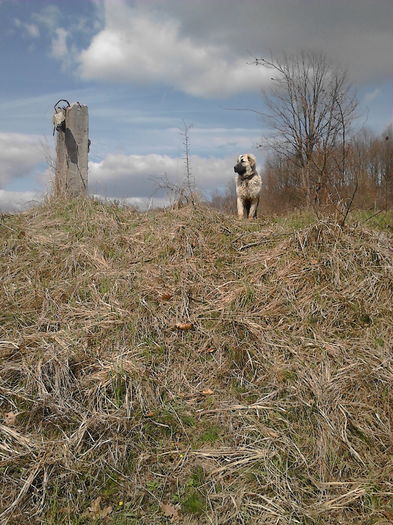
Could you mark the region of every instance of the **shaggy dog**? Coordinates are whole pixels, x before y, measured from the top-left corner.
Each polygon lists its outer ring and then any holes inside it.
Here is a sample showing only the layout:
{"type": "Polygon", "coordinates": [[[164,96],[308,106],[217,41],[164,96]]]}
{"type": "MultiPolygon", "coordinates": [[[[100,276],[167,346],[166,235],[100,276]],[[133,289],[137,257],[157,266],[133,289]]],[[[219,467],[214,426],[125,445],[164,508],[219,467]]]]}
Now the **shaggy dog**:
{"type": "Polygon", "coordinates": [[[243,154],[238,157],[238,161],[233,170],[237,173],[236,182],[237,208],[239,218],[256,218],[259,200],[262,184],[262,180],[256,169],[256,158],[251,154],[243,154]]]}

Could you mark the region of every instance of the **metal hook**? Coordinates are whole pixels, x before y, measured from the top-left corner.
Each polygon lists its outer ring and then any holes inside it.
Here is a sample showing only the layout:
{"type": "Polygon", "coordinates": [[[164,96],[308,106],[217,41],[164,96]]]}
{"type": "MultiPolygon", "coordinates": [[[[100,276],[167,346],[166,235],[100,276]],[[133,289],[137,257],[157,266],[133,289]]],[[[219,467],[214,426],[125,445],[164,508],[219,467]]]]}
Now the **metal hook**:
{"type": "Polygon", "coordinates": [[[54,106],[55,111],[57,109],[57,105],[61,102],[66,102],[69,108],[70,106],[70,102],[69,104],[68,100],[64,99],[59,99],[61,100],[58,100],[54,106]]]}

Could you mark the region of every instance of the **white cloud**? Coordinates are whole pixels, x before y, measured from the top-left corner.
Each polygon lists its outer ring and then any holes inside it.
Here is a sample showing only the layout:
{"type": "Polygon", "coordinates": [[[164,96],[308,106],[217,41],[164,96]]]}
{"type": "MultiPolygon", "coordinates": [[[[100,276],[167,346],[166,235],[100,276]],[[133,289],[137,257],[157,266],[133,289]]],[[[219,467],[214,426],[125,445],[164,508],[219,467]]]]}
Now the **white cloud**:
{"type": "Polygon", "coordinates": [[[142,210],[154,208],[159,207],[167,207],[170,203],[170,199],[166,198],[158,198],[153,197],[149,198],[128,198],[124,199],[124,203],[130,206],[134,206],[142,210]]]}
{"type": "Polygon", "coordinates": [[[89,166],[92,181],[99,183],[108,182],[120,178],[134,178],[153,175],[161,175],[167,172],[177,172],[178,168],[177,164],[178,160],[165,155],[154,154],[144,155],[109,154],[104,160],[98,163],[91,162],[89,166]]]}
{"type": "Polygon", "coordinates": [[[269,55],[271,50],[275,56],[283,51],[290,53],[300,49],[323,50],[330,56],[348,67],[353,80],[361,81],[385,79],[390,81],[393,62],[392,54],[388,52],[393,47],[393,33],[392,29],[393,5],[392,0],[379,0],[375,2],[368,0],[270,0],[255,0],[200,0],[192,2],[181,0],[131,0],[135,5],[159,12],[161,17],[170,16],[179,21],[180,37],[186,36],[195,42],[208,42],[215,45],[227,46],[237,57],[242,56],[257,57],[269,55]]]}
{"type": "Polygon", "coordinates": [[[364,101],[366,102],[370,102],[374,100],[380,95],[381,91],[381,89],[379,88],[375,88],[375,89],[371,91],[366,93],[364,96],[364,101]]]}
{"type": "Polygon", "coordinates": [[[244,91],[253,91],[268,81],[269,75],[263,67],[253,68],[248,64],[246,54],[242,57],[232,53],[226,45],[219,45],[206,41],[194,40],[180,33],[180,21],[169,17],[158,17],[156,13],[147,9],[136,9],[119,2],[115,11],[113,5],[107,2],[106,19],[106,27],[95,36],[87,49],[80,53],[80,74],[87,79],[145,84],[157,83],[173,87],[191,95],[203,97],[214,96],[221,97],[244,91]]]}
{"type": "Polygon", "coordinates": [[[188,2],[178,0],[91,0],[88,16],[66,10],[50,3],[33,14],[29,24],[16,20],[15,24],[35,38],[41,33],[49,36],[52,56],[61,61],[63,66],[74,69],[79,64],[79,74],[85,79],[128,84],[168,86],[197,97],[222,97],[242,92],[253,92],[268,83],[269,72],[262,67],[253,67],[247,63],[257,57],[303,49],[324,50],[328,55],[349,67],[352,78],[357,81],[388,79],[393,64],[391,55],[388,51],[393,46],[393,33],[391,23],[393,4],[391,0],[345,0],[316,1],[295,0],[244,0],[241,4],[234,0],[205,0],[188,2]],[[90,44],[81,44],[89,38],[90,44]]]}
{"type": "MultiPolygon", "coordinates": [[[[137,155],[109,154],[102,162],[89,162],[89,188],[92,193],[107,196],[125,199],[129,198],[146,200],[153,196],[163,198],[163,192],[159,190],[159,180],[166,176],[172,183],[180,184],[184,179],[185,175],[184,158],[157,154],[137,155]]],[[[234,161],[233,157],[220,158],[207,158],[191,155],[191,172],[198,190],[207,193],[226,186],[234,176],[233,167],[234,161]]]]}
{"type": "Polygon", "coordinates": [[[32,18],[37,24],[45,26],[47,29],[52,30],[57,27],[62,17],[62,13],[58,7],[52,4],[48,4],[39,11],[32,14],[32,18]]]}
{"type": "Polygon", "coordinates": [[[28,34],[30,36],[33,38],[36,38],[40,36],[40,32],[39,27],[35,24],[26,24],[25,27],[28,34]]]}
{"type": "Polygon", "coordinates": [[[61,27],[54,29],[54,35],[51,42],[51,55],[56,58],[63,59],[68,53],[67,39],[69,35],[68,31],[61,27]]]}
{"type": "Polygon", "coordinates": [[[386,52],[393,44],[393,34],[389,20],[393,10],[392,0],[379,0],[378,6],[371,5],[369,0],[349,0],[343,4],[341,0],[333,0],[329,2],[301,0],[284,0],[244,1],[240,7],[237,0],[225,0],[225,10],[220,0],[199,0],[191,3],[178,0],[150,0],[118,1],[114,10],[112,0],[104,0],[103,27],[79,55],[80,73],[86,79],[145,85],[158,84],[169,86],[197,97],[222,97],[242,92],[253,91],[268,84],[269,72],[261,66],[253,67],[248,63],[254,58],[284,51],[295,52],[301,49],[323,50],[349,68],[353,79],[364,81],[372,77],[386,77],[392,66],[392,56],[386,52]]]}
{"type": "Polygon", "coordinates": [[[39,163],[43,161],[44,154],[40,149],[40,139],[36,136],[27,135],[15,133],[0,133],[0,186],[4,185],[12,179],[26,176],[32,173],[39,163]]]}
{"type": "MultiPolygon", "coordinates": [[[[92,196],[105,200],[119,200],[125,204],[135,206],[141,209],[168,205],[171,199],[169,188],[160,188],[160,184],[166,180],[171,184],[179,185],[185,181],[185,163],[184,158],[158,154],[138,155],[109,154],[100,162],[89,162],[89,192],[92,196]]],[[[213,191],[225,189],[234,177],[233,167],[235,159],[231,157],[219,158],[214,157],[208,158],[191,155],[191,174],[197,189],[204,197],[209,196],[213,191]]],[[[34,202],[42,199],[42,194],[30,191],[7,191],[3,189],[0,192],[0,210],[21,210],[34,202]]],[[[34,168],[34,164],[27,165],[26,160],[20,159],[22,150],[18,147],[13,151],[8,143],[9,159],[7,172],[9,176],[24,175],[26,170],[34,168]]],[[[41,182],[47,184],[51,174],[47,170],[41,173],[41,182]]],[[[28,145],[29,141],[25,136],[19,136],[19,145],[28,145]]],[[[18,136],[8,137],[13,144],[18,143],[18,136]]],[[[5,158],[0,156],[0,165],[4,165],[5,158]]],[[[0,133],[0,146],[5,143],[0,133]]],[[[33,153],[27,148],[27,154],[33,153]]]]}
{"type": "Polygon", "coordinates": [[[34,38],[36,38],[40,36],[40,32],[39,28],[36,24],[32,23],[31,24],[23,22],[18,18],[14,18],[14,24],[16,28],[21,29],[25,35],[34,38]]]}
{"type": "Polygon", "coordinates": [[[22,192],[12,191],[8,191],[0,189],[0,211],[7,211],[11,212],[20,211],[28,207],[41,201],[43,197],[40,193],[29,191],[22,192]]]}
{"type": "Polygon", "coordinates": [[[111,202],[115,201],[120,203],[124,205],[134,207],[140,210],[146,210],[159,207],[162,208],[168,206],[171,202],[171,198],[161,198],[151,197],[147,198],[141,197],[134,197],[122,198],[105,196],[97,194],[91,195],[96,199],[101,200],[105,202],[111,202]]]}
{"type": "Polygon", "coordinates": [[[30,37],[35,38],[42,34],[48,37],[50,44],[49,55],[60,61],[64,69],[75,66],[75,62],[77,53],[76,44],[81,35],[91,35],[102,26],[98,19],[99,13],[98,3],[93,5],[93,14],[91,18],[84,17],[77,14],[65,14],[56,5],[50,4],[45,6],[31,15],[31,23],[24,23],[17,19],[14,23],[19,27],[23,27],[25,31],[30,37]]]}

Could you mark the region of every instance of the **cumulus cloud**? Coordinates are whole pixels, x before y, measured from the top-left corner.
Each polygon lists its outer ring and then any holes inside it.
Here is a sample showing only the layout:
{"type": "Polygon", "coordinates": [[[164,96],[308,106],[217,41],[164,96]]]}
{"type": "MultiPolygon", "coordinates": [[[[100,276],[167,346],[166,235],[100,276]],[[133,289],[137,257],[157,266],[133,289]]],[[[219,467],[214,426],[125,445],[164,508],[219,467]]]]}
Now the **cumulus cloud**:
{"type": "Polygon", "coordinates": [[[145,84],[157,83],[173,87],[195,96],[225,96],[243,91],[254,90],[269,80],[268,72],[263,68],[251,68],[247,61],[247,55],[240,56],[229,49],[227,45],[210,43],[209,39],[198,41],[181,34],[181,21],[175,18],[158,16],[153,10],[129,7],[124,3],[119,3],[114,11],[112,5],[107,4],[105,28],[94,37],[88,48],[80,53],[80,74],[87,79],[145,84]]]}
{"type": "Polygon", "coordinates": [[[3,186],[11,180],[16,178],[20,178],[31,174],[36,168],[39,163],[43,161],[43,154],[40,148],[39,137],[14,133],[0,133],[0,186],[3,186]]]}
{"type": "Polygon", "coordinates": [[[14,212],[21,211],[32,205],[37,203],[41,201],[43,197],[40,193],[29,191],[22,192],[12,191],[7,191],[0,188],[0,211],[5,212],[14,212]]]}
{"type": "MultiPolygon", "coordinates": [[[[368,0],[300,0],[245,0],[241,3],[237,0],[225,0],[225,7],[221,0],[199,0],[193,3],[182,0],[148,0],[149,9],[158,12],[160,16],[170,16],[180,21],[180,37],[186,35],[195,42],[207,41],[216,45],[226,45],[234,53],[253,57],[279,53],[283,51],[290,52],[302,49],[322,50],[348,67],[354,80],[361,81],[379,78],[390,79],[393,62],[392,54],[388,52],[393,46],[392,20],[393,16],[393,2],[389,0],[379,0],[375,3],[368,0]]],[[[145,0],[135,0],[135,5],[140,8],[146,5],[145,0]]]]}
{"type": "Polygon", "coordinates": [[[32,13],[31,18],[31,23],[24,23],[17,19],[15,21],[15,25],[22,28],[28,36],[35,38],[41,35],[46,35],[49,39],[50,44],[49,55],[61,62],[63,69],[75,67],[76,59],[78,52],[76,42],[82,37],[86,36],[90,37],[101,28],[101,9],[100,2],[93,2],[91,17],[83,16],[79,11],[77,15],[70,13],[66,13],[57,6],[51,3],[32,13]]]}
{"type": "MultiPolygon", "coordinates": [[[[101,162],[89,162],[89,192],[92,196],[105,200],[111,200],[115,199],[127,205],[135,206],[141,209],[168,205],[171,199],[169,187],[165,187],[167,181],[172,185],[178,185],[185,182],[185,159],[181,157],[174,157],[156,154],[140,155],[108,154],[101,162]]],[[[208,158],[191,155],[191,175],[197,190],[205,197],[209,197],[213,192],[225,189],[234,177],[234,158],[230,157],[220,158],[208,158]]],[[[42,199],[42,194],[30,191],[20,192],[2,190],[0,192],[0,210],[18,211],[42,199]]],[[[43,176],[46,183],[49,175],[47,170],[43,176]]],[[[19,167],[19,174],[24,173],[22,163],[19,167]]],[[[10,158],[13,159],[17,151],[11,153],[10,158]]],[[[3,138],[0,133],[0,146],[3,138]]],[[[25,143],[22,136],[21,144],[25,143]]],[[[21,150],[18,150],[20,156],[21,150]]],[[[0,165],[2,160],[0,156],[0,165]]]]}
{"type": "MultiPolygon", "coordinates": [[[[147,155],[132,155],[110,154],[102,162],[90,162],[89,167],[89,187],[92,193],[110,197],[115,197],[125,199],[136,199],[144,203],[152,197],[163,199],[164,195],[163,190],[159,188],[160,180],[166,178],[173,183],[180,184],[185,178],[184,159],[180,157],[173,157],[166,155],[151,154],[147,155]]],[[[191,170],[197,189],[203,193],[208,194],[215,190],[224,188],[233,177],[233,158],[205,158],[197,156],[191,156],[191,170]]]]}
{"type": "Polygon", "coordinates": [[[310,2],[306,0],[265,0],[261,2],[247,0],[241,3],[236,0],[226,0],[225,7],[220,0],[200,0],[190,3],[183,0],[118,1],[114,10],[112,1],[104,0],[104,26],[79,55],[80,73],[84,78],[105,81],[146,84],[155,83],[173,87],[193,96],[204,97],[220,97],[257,89],[269,83],[269,72],[262,67],[251,67],[249,62],[256,57],[303,49],[323,50],[349,68],[353,78],[362,81],[374,76],[387,77],[393,65],[390,50],[393,44],[391,21],[393,14],[393,3],[389,0],[380,0],[376,5],[368,0],[338,0],[310,2]]]}
{"type": "Polygon", "coordinates": [[[393,34],[391,22],[393,15],[393,2],[389,0],[374,2],[367,0],[313,0],[266,0],[262,2],[255,0],[200,0],[192,2],[176,0],[91,0],[90,15],[73,16],[53,4],[48,4],[32,15],[31,24],[16,19],[15,23],[33,38],[45,33],[49,36],[52,56],[61,61],[63,66],[73,68],[79,64],[79,73],[84,79],[131,84],[168,86],[197,97],[221,97],[254,90],[269,84],[269,72],[262,67],[250,66],[253,58],[303,49],[322,50],[348,68],[354,81],[388,80],[393,66],[392,54],[388,52],[393,47],[393,34]]]}

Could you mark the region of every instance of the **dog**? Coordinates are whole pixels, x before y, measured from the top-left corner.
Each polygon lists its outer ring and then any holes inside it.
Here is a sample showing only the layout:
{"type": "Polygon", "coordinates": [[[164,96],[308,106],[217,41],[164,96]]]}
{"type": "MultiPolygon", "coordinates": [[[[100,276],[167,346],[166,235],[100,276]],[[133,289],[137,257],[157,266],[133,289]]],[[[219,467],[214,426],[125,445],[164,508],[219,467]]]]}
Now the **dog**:
{"type": "Polygon", "coordinates": [[[250,154],[243,154],[238,157],[238,161],[234,167],[235,174],[237,172],[236,181],[237,209],[239,218],[256,218],[262,184],[262,180],[256,169],[256,159],[254,155],[250,154]]]}

